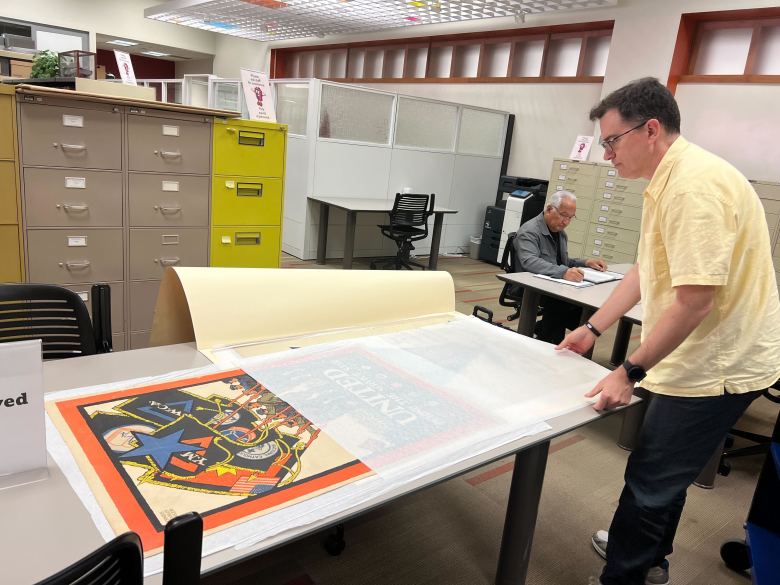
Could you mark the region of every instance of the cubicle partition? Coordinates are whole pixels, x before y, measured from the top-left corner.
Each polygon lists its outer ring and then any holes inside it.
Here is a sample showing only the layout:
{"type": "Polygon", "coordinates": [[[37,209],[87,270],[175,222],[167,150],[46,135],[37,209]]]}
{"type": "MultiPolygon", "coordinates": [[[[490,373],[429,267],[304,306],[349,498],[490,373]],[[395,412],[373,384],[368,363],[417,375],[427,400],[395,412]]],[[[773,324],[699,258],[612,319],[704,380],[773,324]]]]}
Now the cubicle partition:
{"type": "MultiPolygon", "coordinates": [[[[481,234],[484,208],[494,201],[501,165],[508,113],[452,103],[405,96],[390,92],[311,79],[301,80],[273,80],[278,121],[289,126],[289,134],[283,238],[283,250],[301,259],[316,258],[320,209],[318,204],[308,201],[307,197],[336,197],[392,201],[396,193],[407,189],[415,192],[436,194],[436,205],[458,211],[445,219],[440,252],[457,253],[468,250],[469,236],[481,234]]],[[[355,256],[365,257],[395,254],[394,243],[380,236],[377,224],[387,220],[384,213],[358,215],[355,242],[355,256]]],[[[329,217],[328,258],[342,258],[346,213],[335,210],[329,217]]],[[[428,254],[431,246],[430,238],[417,244],[415,254],[428,254]]]]}

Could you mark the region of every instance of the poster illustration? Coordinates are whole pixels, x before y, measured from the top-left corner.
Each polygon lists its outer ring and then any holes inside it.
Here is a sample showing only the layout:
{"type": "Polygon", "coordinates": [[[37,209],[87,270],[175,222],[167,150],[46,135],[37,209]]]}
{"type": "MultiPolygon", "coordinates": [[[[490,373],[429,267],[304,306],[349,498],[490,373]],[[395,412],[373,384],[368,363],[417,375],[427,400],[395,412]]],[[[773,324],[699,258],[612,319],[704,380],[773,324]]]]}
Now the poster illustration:
{"type": "Polygon", "coordinates": [[[146,554],[157,552],[163,544],[164,523],[179,515],[193,510],[203,515],[205,532],[212,531],[299,501],[370,473],[370,469],[275,394],[240,369],[193,378],[47,403],[47,411],[68,445],[116,534],[132,529],[141,536],[146,554]]]}
{"type": "Polygon", "coordinates": [[[249,115],[249,119],[270,122],[276,122],[274,98],[271,92],[271,87],[267,75],[261,72],[244,69],[240,70],[242,88],[249,115]]]}

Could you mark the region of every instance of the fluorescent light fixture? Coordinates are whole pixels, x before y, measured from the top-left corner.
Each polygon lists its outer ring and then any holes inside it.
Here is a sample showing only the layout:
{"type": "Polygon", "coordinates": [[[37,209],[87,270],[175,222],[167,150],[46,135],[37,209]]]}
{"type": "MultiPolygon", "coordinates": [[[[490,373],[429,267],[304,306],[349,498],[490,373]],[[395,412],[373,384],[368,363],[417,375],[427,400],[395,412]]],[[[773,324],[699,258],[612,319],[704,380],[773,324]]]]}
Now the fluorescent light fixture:
{"type": "Polygon", "coordinates": [[[106,44],[108,44],[126,47],[134,46],[139,44],[138,42],[126,41],[128,40],[114,39],[116,40],[107,41],[106,44]]]}
{"type": "Polygon", "coordinates": [[[157,51],[149,50],[147,51],[141,51],[142,54],[154,57],[159,57],[170,56],[170,54],[157,51]]]}

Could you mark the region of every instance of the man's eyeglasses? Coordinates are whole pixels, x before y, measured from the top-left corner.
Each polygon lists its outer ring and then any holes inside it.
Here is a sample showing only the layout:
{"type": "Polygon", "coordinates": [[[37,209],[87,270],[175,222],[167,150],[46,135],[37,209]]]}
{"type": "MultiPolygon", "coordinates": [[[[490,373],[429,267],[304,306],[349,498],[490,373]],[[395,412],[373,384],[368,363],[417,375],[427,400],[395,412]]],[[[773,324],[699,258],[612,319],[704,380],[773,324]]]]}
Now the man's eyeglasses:
{"type": "Polygon", "coordinates": [[[560,211],[555,207],[552,207],[561,218],[565,220],[570,221],[576,218],[576,215],[571,215],[564,213],[560,211]]]}
{"type": "Polygon", "coordinates": [[[600,146],[605,150],[609,152],[614,152],[614,146],[617,141],[622,137],[631,132],[640,128],[646,124],[650,120],[646,120],[634,127],[616,136],[609,139],[604,139],[599,142],[600,146]]]}

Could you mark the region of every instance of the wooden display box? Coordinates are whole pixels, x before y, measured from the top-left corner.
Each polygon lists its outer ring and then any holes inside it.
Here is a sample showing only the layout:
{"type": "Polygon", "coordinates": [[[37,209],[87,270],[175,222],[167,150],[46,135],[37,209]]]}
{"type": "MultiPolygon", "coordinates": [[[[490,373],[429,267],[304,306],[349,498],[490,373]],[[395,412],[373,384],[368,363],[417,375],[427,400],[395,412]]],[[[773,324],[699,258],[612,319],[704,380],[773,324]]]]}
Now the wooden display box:
{"type": "Polygon", "coordinates": [[[96,54],[92,52],[74,50],[59,53],[59,76],[64,77],[71,77],[95,79],[95,72],[96,66],[95,64],[96,54]]]}

